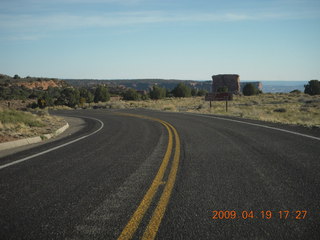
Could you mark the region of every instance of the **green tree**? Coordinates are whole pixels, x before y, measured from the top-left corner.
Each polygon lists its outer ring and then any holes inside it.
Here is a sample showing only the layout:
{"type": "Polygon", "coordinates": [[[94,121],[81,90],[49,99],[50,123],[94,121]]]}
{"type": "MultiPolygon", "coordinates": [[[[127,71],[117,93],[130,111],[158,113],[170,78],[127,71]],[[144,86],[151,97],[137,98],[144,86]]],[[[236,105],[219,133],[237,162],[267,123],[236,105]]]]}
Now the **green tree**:
{"type": "Polygon", "coordinates": [[[15,74],[13,78],[16,79],[20,79],[20,76],[17,74],[15,74]]]}
{"type": "Polygon", "coordinates": [[[49,86],[47,90],[47,92],[50,97],[54,99],[56,99],[60,96],[61,90],[59,87],[53,87],[49,86]]]}
{"type": "Polygon", "coordinates": [[[110,95],[106,87],[101,85],[100,85],[96,88],[94,96],[94,102],[97,103],[100,101],[103,102],[109,101],[110,99],[110,95]]]}
{"type": "Polygon", "coordinates": [[[195,88],[192,88],[191,91],[191,95],[193,96],[197,96],[198,92],[199,91],[195,88]]]}
{"type": "Polygon", "coordinates": [[[84,107],[84,105],[86,102],[86,98],[82,97],[80,97],[79,103],[81,107],[84,107]]]}
{"type": "Polygon", "coordinates": [[[140,93],[139,95],[135,89],[128,89],[125,93],[124,91],[123,98],[125,100],[140,100],[140,93]]]}
{"type": "Polygon", "coordinates": [[[175,98],[176,97],[191,97],[191,89],[183,83],[179,83],[172,91],[172,92],[175,98]]]}
{"type": "Polygon", "coordinates": [[[300,94],[302,92],[300,90],[296,89],[291,91],[290,92],[290,93],[295,94],[300,94]]]}
{"type": "Polygon", "coordinates": [[[78,91],[80,91],[80,98],[84,98],[86,103],[90,103],[94,101],[94,96],[89,90],[85,88],[82,88],[78,91]]]}
{"type": "Polygon", "coordinates": [[[243,89],[243,93],[245,96],[249,96],[256,95],[260,92],[259,91],[254,84],[250,83],[249,83],[245,85],[243,89]]]}
{"type": "Polygon", "coordinates": [[[55,102],[56,105],[65,105],[70,107],[74,107],[78,104],[79,104],[80,97],[80,93],[78,89],[70,88],[64,88],[62,91],[60,96],[55,102]]]}
{"type": "Polygon", "coordinates": [[[48,92],[44,92],[43,96],[42,97],[42,98],[45,102],[46,104],[44,105],[48,106],[52,106],[54,105],[54,101],[50,94],[48,92]]]}
{"type": "Polygon", "coordinates": [[[38,107],[43,109],[44,108],[47,106],[46,103],[46,101],[44,99],[40,98],[39,98],[37,102],[38,102],[38,107]]]}
{"type": "Polygon", "coordinates": [[[4,87],[0,86],[0,100],[9,100],[11,95],[11,91],[10,88],[6,87],[4,87]]]}
{"type": "Polygon", "coordinates": [[[154,85],[152,89],[150,91],[150,98],[153,99],[162,99],[166,97],[166,89],[164,88],[162,88],[156,85],[154,85]]]}
{"type": "Polygon", "coordinates": [[[319,80],[311,80],[307,83],[309,84],[304,85],[305,88],[304,93],[311,95],[319,95],[320,93],[320,84],[319,80]]]}
{"type": "Polygon", "coordinates": [[[204,96],[209,92],[206,90],[200,89],[197,94],[197,96],[204,96]]]}

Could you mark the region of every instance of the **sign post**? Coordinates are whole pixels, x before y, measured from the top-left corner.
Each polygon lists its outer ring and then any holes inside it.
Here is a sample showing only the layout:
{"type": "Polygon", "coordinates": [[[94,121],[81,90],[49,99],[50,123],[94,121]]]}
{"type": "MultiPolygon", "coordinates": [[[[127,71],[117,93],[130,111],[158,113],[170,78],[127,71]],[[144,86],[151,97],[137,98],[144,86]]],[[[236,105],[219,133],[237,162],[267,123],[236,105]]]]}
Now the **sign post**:
{"type": "Polygon", "coordinates": [[[226,101],[226,112],[228,112],[228,97],[225,97],[226,101]]]}
{"type": "Polygon", "coordinates": [[[229,92],[225,92],[219,93],[221,92],[217,92],[213,93],[208,93],[205,97],[205,101],[209,101],[210,103],[210,110],[212,107],[212,101],[226,101],[226,113],[228,110],[228,102],[229,100],[233,100],[233,94],[229,92]]]}

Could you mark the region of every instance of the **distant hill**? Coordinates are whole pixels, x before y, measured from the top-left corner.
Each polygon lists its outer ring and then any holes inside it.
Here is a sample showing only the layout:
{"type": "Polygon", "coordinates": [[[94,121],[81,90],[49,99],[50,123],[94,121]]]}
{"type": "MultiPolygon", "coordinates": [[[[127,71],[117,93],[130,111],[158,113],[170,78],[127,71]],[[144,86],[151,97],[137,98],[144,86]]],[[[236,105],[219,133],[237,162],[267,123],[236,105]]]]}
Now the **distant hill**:
{"type": "Polygon", "coordinates": [[[129,88],[133,88],[137,90],[149,90],[153,85],[157,85],[161,87],[164,87],[170,90],[176,87],[179,83],[183,82],[184,83],[192,88],[201,89],[206,90],[210,92],[212,85],[212,81],[196,81],[192,80],[160,79],[130,79],[108,80],[104,80],[82,79],[65,79],[66,82],[71,85],[77,87],[88,87],[100,84],[106,84],[111,88],[116,87],[129,88]]]}
{"type": "Polygon", "coordinates": [[[56,88],[60,88],[67,87],[68,85],[65,81],[53,78],[33,77],[20,78],[17,74],[15,77],[7,76],[9,75],[0,74],[0,86],[3,87],[25,87],[23,88],[34,90],[32,89],[41,90],[46,90],[50,87],[56,88]]]}

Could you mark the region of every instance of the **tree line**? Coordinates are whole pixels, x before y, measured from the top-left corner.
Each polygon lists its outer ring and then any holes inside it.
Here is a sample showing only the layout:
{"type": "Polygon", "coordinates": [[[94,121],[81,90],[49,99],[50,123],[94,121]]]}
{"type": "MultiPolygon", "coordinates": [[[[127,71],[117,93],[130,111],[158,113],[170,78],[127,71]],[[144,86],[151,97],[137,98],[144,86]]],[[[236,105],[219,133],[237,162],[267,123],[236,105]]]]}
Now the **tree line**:
{"type": "Polygon", "coordinates": [[[200,89],[200,90],[193,88],[188,87],[188,86],[183,83],[179,83],[173,90],[171,90],[155,85],[150,89],[148,93],[140,93],[140,91],[136,91],[135,89],[129,89],[125,92],[122,95],[123,99],[126,100],[141,100],[150,99],[157,100],[162,99],[168,97],[178,97],[185,98],[183,97],[201,96],[205,96],[208,92],[208,91],[200,89]]]}
{"type": "MultiPolygon", "coordinates": [[[[18,99],[22,100],[31,99],[37,100],[28,106],[32,108],[42,108],[59,105],[64,105],[70,107],[83,106],[87,103],[91,103],[106,102],[110,100],[110,93],[106,85],[100,85],[88,88],[84,87],[79,88],[71,87],[65,87],[61,88],[57,87],[50,87],[46,90],[33,89],[29,89],[23,86],[7,85],[0,85],[0,100],[7,100],[18,99]]],[[[175,88],[171,90],[155,85],[148,92],[142,91],[138,91],[134,89],[128,89],[115,95],[121,96],[123,100],[142,100],[151,99],[156,100],[171,97],[176,97],[180,98],[196,96],[203,96],[209,93],[205,90],[199,90],[195,88],[192,88],[183,83],[179,83],[175,88]]],[[[315,95],[320,94],[320,82],[317,80],[311,80],[305,86],[305,94],[315,95]]],[[[246,96],[255,95],[261,93],[254,85],[249,83],[244,86],[243,93],[246,96]]],[[[218,88],[218,92],[227,92],[229,88],[225,87],[218,88]]]]}
{"type": "MultiPolygon", "coordinates": [[[[93,87],[82,87],[78,88],[74,87],[65,87],[61,88],[57,87],[50,87],[46,90],[34,89],[30,89],[23,86],[10,85],[6,84],[4,85],[0,85],[0,100],[11,100],[16,99],[20,100],[33,99],[36,101],[31,104],[27,107],[36,108],[44,108],[46,107],[62,105],[70,107],[83,106],[87,103],[92,103],[105,102],[109,101],[111,95],[106,85],[100,85],[93,87]]],[[[203,96],[208,92],[205,90],[200,90],[188,87],[183,83],[179,83],[172,91],[165,88],[155,85],[148,92],[135,90],[130,88],[118,93],[111,93],[114,95],[122,97],[123,100],[131,100],[162,99],[168,97],[180,97],[203,96]]]]}

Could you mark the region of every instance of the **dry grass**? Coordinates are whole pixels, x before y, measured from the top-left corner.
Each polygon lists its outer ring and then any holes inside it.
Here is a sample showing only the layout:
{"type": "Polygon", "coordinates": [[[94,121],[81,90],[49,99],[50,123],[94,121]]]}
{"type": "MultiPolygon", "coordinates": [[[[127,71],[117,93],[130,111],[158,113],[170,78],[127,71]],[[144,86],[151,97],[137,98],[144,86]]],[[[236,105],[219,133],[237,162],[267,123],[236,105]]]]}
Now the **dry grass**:
{"type": "Polygon", "coordinates": [[[64,125],[65,121],[62,119],[54,116],[50,116],[46,111],[38,111],[33,114],[29,112],[20,111],[11,109],[6,109],[0,108],[0,142],[4,142],[21,138],[37,136],[53,132],[64,125]]]}
{"type": "Polygon", "coordinates": [[[212,102],[213,106],[210,110],[209,102],[204,101],[204,97],[184,98],[169,98],[160,100],[130,101],[120,101],[104,103],[100,103],[100,107],[117,109],[130,108],[144,108],[163,111],[184,112],[190,112],[221,115],[234,116],[244,118],[253,119],[271,122],[300,125],[311,127],[320,127],[320,96],[312,96],[304,94],[294,94],[280,93],[278,94],[263,94],[256,96],[235,96],[233,101],[229,101],[228,112],[225,111],[225,102],[212,102]]]}

